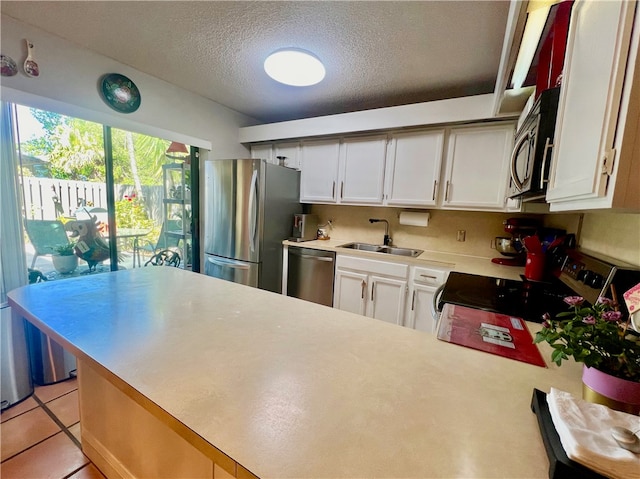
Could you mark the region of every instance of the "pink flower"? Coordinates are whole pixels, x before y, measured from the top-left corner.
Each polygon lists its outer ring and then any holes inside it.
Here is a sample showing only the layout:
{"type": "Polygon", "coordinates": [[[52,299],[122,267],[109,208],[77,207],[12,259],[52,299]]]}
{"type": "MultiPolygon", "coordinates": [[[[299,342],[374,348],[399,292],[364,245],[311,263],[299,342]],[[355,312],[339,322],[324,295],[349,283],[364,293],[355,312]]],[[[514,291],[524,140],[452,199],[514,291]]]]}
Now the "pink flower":
{"type": "Polygon", "coordinates": [[[580,296],[567,296],[569,297],[565,297],[563,301],[569,305],[572,306],[579,306],[584,302],[584,298],[580,296]]]}
{"type": "Polygon", "coordinates": [[[613,305],[613,301],[611,299],[604,297],[600,296],[599,298],[598,296],[597,303],[599,304],[610,305],[608,306],[613,305]]]}
{"type": "Polygon", "coordinates": [[[614,322],[616,322],[620,320],[622,316],[622,313],[618,311],[607,311],[602,313],[602,318],[607,321],[614,322]]]}
{"type": "Polygon", "coordinates": [[[543,327],[548,329],[551,328],[551,323],[545,320],[545,321],[542,322],[542,325],[543,327]]]}
{"type": "Polygon", "coordinates": [[[596,320],[593,316],[589,315],[582,320],[583,323],[591,325],[596,324],[596,320]]]}

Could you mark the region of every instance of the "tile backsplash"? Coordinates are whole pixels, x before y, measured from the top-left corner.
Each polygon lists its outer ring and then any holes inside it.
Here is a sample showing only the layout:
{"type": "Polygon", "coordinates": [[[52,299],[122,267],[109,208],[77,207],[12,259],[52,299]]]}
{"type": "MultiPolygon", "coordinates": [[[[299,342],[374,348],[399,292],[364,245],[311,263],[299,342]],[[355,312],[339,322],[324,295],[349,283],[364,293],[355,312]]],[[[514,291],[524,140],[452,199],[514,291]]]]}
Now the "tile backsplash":
{"type": "Polygon", "coordinates": [[[580,245],[583,248],[627,262],[640,268],[640,214],[629,213],[591,212],[584,215],[580,245]]]}
{"type": "Polygon", "coordinates": [[[509,235],[503,231],[503,220],[513,217],[538,217],[546,227],[564,228],[568,233],[575,233],[580,247],[624,261],[640,268],[640,213],[626,213],[597,212],[533,215],[440,210],[430,210],[430,220],[427,227],[406,226],[400,225],[398,216],[401,209],[376,207],[325,205],[311,205],[311,212],[318,215],[322,224],[332,218],[333,228],[328,231],[332,238],[381,244],[383,240],[384,227],[382,223],[369,223],[368,218],[379,218],[389,220],[391,237],[397,246],[491,258],[500,255],[491,246],[494,237],[509,235]],[[459,230],[466,231],[464,242],[455,241],[459,230]]]}
{"type": "Polygon", "coordinates": [[[430,210],[430,219],[427,227],[410,226],[400,225],[398,215],[402,209],[377,207],[322,205],[311,205],[311,212],[319,216],[321,224],[331,218],[333,226],[328,232],[333,239],[381,244],[384,236],[384,223],[369,223],[368,218],[386,219],[390,226],[390,235],[397,246],[491,258],[501,255],[492,246],[492,240],[497,236],[510,236],[503,230],[503,220],[513,217],[538,217],[545,226],[564,228],[569,232],[576,233],[579,226],[580,214],[549,215],[531,215],[441,210],[430,210]],[[456,239],[458,230],[465,230],[465,241],[461,242],[456,239]],[[546,221],[549,216],[551,221],[546,221]]]}

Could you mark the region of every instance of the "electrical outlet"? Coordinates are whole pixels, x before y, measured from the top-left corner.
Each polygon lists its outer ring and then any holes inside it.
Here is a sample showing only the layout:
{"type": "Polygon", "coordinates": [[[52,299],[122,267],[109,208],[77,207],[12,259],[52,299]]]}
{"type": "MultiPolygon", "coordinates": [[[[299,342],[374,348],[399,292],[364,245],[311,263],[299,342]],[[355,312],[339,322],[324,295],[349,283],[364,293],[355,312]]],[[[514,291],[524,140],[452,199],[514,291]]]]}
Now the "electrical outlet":
{"type": "Polygon", "coordinates": [[[456,238],[458,242],[464,242],[466,238],[466,231],[464,230],[458,230],[457,232],[457,236],[456,238]]]}

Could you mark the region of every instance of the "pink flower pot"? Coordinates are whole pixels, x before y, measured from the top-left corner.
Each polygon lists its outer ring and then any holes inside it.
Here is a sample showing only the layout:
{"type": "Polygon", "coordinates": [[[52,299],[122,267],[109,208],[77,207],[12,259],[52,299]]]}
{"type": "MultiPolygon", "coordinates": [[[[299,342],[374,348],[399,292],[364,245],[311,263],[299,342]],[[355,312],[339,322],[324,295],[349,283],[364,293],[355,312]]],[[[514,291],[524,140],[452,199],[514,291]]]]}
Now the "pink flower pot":
{"type": "Polygon", "coordinates": [[[587,401],[605,405],[613,409],[633,414],[640,414],[640,382],[636,382],[623,379],[605,373],[595,368],[591,368],[584,366],[582,378],[583,386],[583,398],[587,401]]]}

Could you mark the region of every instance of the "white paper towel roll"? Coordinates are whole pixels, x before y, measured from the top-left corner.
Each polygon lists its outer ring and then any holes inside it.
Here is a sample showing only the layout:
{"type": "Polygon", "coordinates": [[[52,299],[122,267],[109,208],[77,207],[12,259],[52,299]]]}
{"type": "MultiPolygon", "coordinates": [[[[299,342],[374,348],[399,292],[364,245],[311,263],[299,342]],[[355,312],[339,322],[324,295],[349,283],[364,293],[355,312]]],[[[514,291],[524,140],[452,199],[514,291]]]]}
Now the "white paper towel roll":
{"type": "Polygon", "coordinates": [[[419,226],[424,227],[428,226],[429,216],[429,212],[401,212],[399,218],[399,223],[402,225],[419,226]]]}

